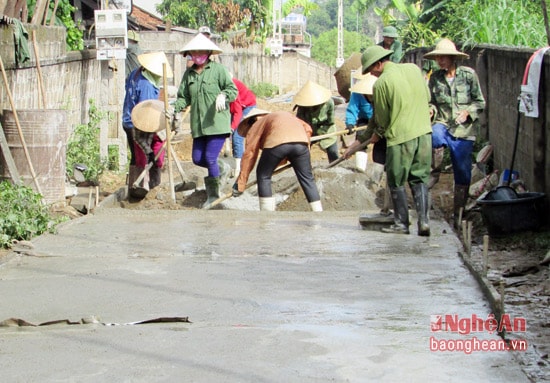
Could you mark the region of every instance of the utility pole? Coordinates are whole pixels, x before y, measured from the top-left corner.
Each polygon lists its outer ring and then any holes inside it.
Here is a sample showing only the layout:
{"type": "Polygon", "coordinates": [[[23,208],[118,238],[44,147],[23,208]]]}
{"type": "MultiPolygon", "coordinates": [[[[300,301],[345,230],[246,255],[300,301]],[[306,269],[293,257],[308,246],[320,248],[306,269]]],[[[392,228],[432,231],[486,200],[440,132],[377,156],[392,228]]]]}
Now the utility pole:
{"type": "Polygon", "coordinates": [[[344,56],[343,27],[343,0],[338,0],[338,33],[337,50],[336,67],[339,68],[344,62],[344,56]]]}

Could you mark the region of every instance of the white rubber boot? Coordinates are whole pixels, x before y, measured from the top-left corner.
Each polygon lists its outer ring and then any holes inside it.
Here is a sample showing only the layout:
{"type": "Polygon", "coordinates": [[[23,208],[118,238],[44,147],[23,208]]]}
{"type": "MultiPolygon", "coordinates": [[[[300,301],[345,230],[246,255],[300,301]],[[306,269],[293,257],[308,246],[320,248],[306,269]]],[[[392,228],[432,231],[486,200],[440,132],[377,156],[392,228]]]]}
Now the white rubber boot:
{"type": "Polygon", "coordinates": [[[235,162],[234,177],[238,177],[240,173],[241,165],[241,158],[235,158],[235,162]]]}
{"type": "Polygon", "coordinates": [[[259,197],[260,212],[261,211],[275,211],[275,198],[273,197],[259,197]]]}
{"type": "Polygon", "coordinates": [[[320,200],[318,201],[310,202],[309,204],[312,211],[315,212],[322,212],[323,210],[321,201],[320,200]]]}

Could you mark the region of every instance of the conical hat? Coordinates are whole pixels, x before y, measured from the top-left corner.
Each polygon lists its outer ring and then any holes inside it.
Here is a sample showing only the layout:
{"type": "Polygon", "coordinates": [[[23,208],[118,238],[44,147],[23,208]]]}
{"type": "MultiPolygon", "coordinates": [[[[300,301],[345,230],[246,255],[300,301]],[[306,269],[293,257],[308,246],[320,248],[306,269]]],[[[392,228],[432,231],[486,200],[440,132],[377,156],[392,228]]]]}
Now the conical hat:
{"type": "Polygon", "coordinates": [[[352,78],[357,80],[361,80],[365,79],[368,74],[362,74],[362,67],[358,67],[360,68],[356,69],[352,75],[352,78]]]}
{"type": "Polygon", "coordinates": [[[375,76],[369,73],[370,74],[365,75],[363,79],[359,81],[350,88],[350,91],[356,93],[367,95],[372,95],[373,93],[373,86],[376,81],[379,78],[375,76]]]}
{"type": "Polygon", "coordinates": [[[469,58],[469,55],[464,53],[457,50],[455,44],[450,40],[446,38],[442,38],[436,45],[434,50],[424,55],[424,58],[433,58],[437,56],[446,56],[444,55],[452,56],[456,56],[460,58],[465,58],[465,59],[469,58]]]}
{"type": "Polygon", "coordinates": [[[243,137],[245,137],[249,130],[250,126],[249,122],[252,117],[260,115],[265,115],[270,113],[270,111],[264,110],[258,108],[254,108],[242,119],[238,126],[238,134],[243,137]]]}
{"type": "Polygon", "coordinates": [[[224,52],[213,42],[207,37],[201,33],[198,33],[195,37],[186,44],[178,53],[185,54],[190,51],[210,51],[214,54],[220,54],[224,52]]]}
{"type": "Polygon", "coordinates": [[[153,52],[149,53],[138,55],[138,61],[140,64],[142,66],[150,72],[158,76],[163,76],[163,63],[166,63],[166,70],[168,79],[173,77],[173,73],[167,58],[164,52],[153,52]]]}
{"type": "Polygon", "coordinates": [[[332,95],[330,90],[318,84],[308,80],[306,83],[298,92],[294,97],[293,101],[296,105],[303,106],[313,106],[323,104],[329,100],[332,95]]]}
{"type": "Polygon", "coordinates": [[[166,118],[164,106],[164,102],[158,100],[152,99],[138,103],[133,109],[131,115],[132,122],[135,127],[141,131],[151,133],[160,131],[166,129],[166,118]]]}

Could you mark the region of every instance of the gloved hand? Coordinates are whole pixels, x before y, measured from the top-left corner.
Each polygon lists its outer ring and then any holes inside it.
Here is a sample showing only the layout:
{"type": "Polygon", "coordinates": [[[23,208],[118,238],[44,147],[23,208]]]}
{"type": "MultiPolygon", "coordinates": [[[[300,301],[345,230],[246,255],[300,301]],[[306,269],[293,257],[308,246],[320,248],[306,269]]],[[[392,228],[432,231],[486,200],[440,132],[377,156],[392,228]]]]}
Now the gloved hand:
{"type": "Polygon", "coordinates": [[[216,111],[220,112],[226,109],[226,98],[225,94],[221,93],[216,97],[216,111]]]}
{"type": "Polygon", "coordinates": [[[238,190],[238,184],[239,183],[235,182],[232,188],[232,193],[233,197],[238,197],[243,194],[243,193],[238,190]]]}
{"type": "Polygon", "coordinates": [[[346,128],[348,132],[347,134],[352,134],[355,127],[355,126],[351,124],[347,124],[346,127],[346,128]]]}
{"type": "Polygon", "coordinates": [[[171,121],[175,119],[175,111],[173,106],[169,106],[168,109],[165,110],[165,117],[171,121]]]}
{"type": "Polygon", "coordinates": [[[154,152],[150,152],[148,155],[148,162],[151,163],[151,162],[154,163],[155,161],[155,154],[154,152]]]}

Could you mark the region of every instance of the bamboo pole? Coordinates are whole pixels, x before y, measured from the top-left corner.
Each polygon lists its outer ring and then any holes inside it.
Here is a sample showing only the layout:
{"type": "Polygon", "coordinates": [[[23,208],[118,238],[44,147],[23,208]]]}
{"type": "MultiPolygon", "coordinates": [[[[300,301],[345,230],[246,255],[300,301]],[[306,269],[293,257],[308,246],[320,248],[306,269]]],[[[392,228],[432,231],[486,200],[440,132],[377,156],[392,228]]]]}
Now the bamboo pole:
{"type": "Polygon", "coordinates": [[[37,178],[27,146],[23,134],[21,126],[19,121],[12,94],[10,90],[6,73],[2,58],[0,57],[0,67],[6,90],[7,95],[11,106],[18,132],[25,155],[29,168],[31,174],[33,178],[34,183],[36,187],[36,191],[40,194],[42,194],[42,192],[39,184],[37,178]]]}
{"type": "MultiPolygon", "coordinates": [[[[168,149],[167,154],[168,161],[169,183],[172,201],[175,202],[176,200],[174,184],[174,179],[172,171],[172,157],[173,151],[168,149]]],[[[163,74],[164,104],[164,108],[166,112],[169,108],[168,99],[167,76],[167,64],[163,62],[163,74]]],[[[167,115],[165,118],[166,122],[166,144],[168,148],[171,148],[171,123],[170,119],[167,115]]]]}

